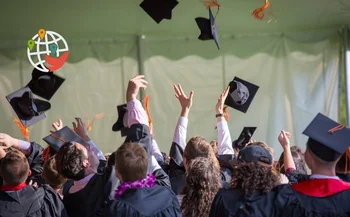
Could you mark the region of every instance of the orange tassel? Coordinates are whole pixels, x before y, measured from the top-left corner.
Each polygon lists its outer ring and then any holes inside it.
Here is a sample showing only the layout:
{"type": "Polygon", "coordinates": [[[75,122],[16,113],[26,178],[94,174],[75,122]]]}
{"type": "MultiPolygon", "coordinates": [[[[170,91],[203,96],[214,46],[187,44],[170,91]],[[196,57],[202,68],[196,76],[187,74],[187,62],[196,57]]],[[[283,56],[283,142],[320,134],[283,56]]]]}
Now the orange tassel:
{"type": "Polygon", "coordinates": [[[346,152],[346,160],[345,169],[344,173],[347,173],[349,168],[348,167],[348,162],[350,158],[350,147],[349,147],[346,152]]]}
{"type": "Polygon", "coordinates": [[[215,20],[217,15],[218,15],[220,8],[220,4],[218,4],[217,0],[211,0],[209,1],[202,1],[202,2],[205,6],[208,10],[209,9],[213,7],[218,7],[217,13],[216,14],[214,18],[215,20]]]}
{"type": "Polygon", "coordinates": [[[47,146],[44,150],[42,154],[42,155],[44,159],[44,161],[47,161],[50,157],[49,153],[50,155],[50,146],[47,146]]]}
{"type": "Polygon", "coordinates": [[[149,99],[150,99],[149,95],[146,95],[144,99],[144,104],[146,113],[147,113],[149,125],[150,130],[152,133],[152,129],[150,129],[154,126],[152,125],[153,123],[150,113],[149,108],[149,99]]]}
{"type": "Polygon", "coordinates": [[[263,19],[265,14],[264,15],[264,11],[270,6],[270,4],[268,0],[265,0],[265,2],[264,6],[261,7],[254,10],[252,14],[253,14],[253,15],[256,19],[261,20],[263,19]]]}
{"type": "Polygon", "coordinates": [[[87,129],[88,131],[92,131],[92,125],[94,121],[94,120],[98,119],[102,119],[104,117],[104,113],[99,113],[101,114],[97,114],[91,119],[92,118],[88,118],[87,129]]]}
{"type": "Polygon", "coordinates": [[[29,136],[29,132],[28,128],[24,127],[22,123],[16,118],[14,118],[14,121],[18,126],[22,133],[22,134],[27,141],[30,141],[29,136]]]}

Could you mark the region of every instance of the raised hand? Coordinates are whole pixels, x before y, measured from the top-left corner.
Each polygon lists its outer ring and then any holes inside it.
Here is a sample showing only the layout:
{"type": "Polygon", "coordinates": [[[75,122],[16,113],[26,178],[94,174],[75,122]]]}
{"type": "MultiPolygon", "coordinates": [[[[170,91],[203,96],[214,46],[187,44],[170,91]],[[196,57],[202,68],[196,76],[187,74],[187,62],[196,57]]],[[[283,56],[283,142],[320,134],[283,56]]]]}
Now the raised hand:
{"type": "Polygon", "coordinates": [[[230,88],[230,86],[227,86],[227,87],[220,95],[218,99],[218,101],[216,105],[216,114],[223,114],[224,110],[224,104],[229,92],[230,88]]]}
{"type": "Polygon", "coordinates": [[[83,139],[86,141],[89,141],[90,139],[88,135],[88,131],[85,125],[81,119],[82,118],[75,118],[77,122],[77,125],[74,121],[72,124],[73,124],[73,129],[75,132],[77,134],[83,139]]]}
{"type": "Polygon", "coordinates": [[[148,82],[143,78],[146,76],[142,75],[139,75],[134,77],[130,80],[129,81],[127,89],[126,96],[127,102],[128,102],[137,98],[138,93],[140,88],[142,88],[144,91],[147,87],[148,82]]]}
{"type": "Polygon", "coordinates": [[[18,144],[18,140],[14,138],[13,138],[7,134],[1,133],[0,134],[0,144],[3,149],[7,149],[13,146],[17,146],[18,144]]]}
{"type": "Polygon", "coordinates": [[[288,132],[284,132],[286,131],[282,130],[278,138],[278,140],[284,150],[286,149],[290,149],[290,140],[291,134],[288,132]]]}
{"type": "Polygon", "coordinates": [[[176,85],[173,85],[175,93],[175,96],[178,100],[180,104],[182,109],[181,114],[181,116],[186,117],[188,116],[189,111],[192,106],[194,91],[191,91],[189,95],[189,97],[187,97],[182,88],[180,84],[176,85]]]}
{"type": "Polygon", "coordinates": [[[58,131],[62,129],[63,127],[63,123],[61,119],[59,119],[59,120],[53,123],[52,126],[56,132],[57,131],[58,131]]]}

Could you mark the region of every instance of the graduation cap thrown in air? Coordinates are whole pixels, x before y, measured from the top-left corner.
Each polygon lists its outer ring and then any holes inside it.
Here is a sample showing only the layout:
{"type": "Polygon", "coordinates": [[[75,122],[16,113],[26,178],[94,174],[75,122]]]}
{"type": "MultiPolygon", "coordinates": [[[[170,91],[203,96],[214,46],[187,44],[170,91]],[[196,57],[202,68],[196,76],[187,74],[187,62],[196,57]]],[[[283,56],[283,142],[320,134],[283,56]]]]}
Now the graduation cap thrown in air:
{"type": "Polygon", "coordinates": [[[242,131],[237,140],[234,141],[232,145],[234,147],[232,148],[237,148],[241,150],[241,149],[245,147],[245,146],[251,139],[253,135],[257,128],[258,127],[244,127],[242,131]]]}
{"type": "Polygon", "coordinates": [[[118,118],[115,124],[113,125],[112,130],[116,132],[117,131],[121,131],[121,136],[123,137],[127,136],[128,130],[129,130],[128,125],[128,115],[127,104],[125,104],[117,106],[118,114],[118,118]]]}
{"type": "Polygon", "coordinates": [[[7,96],[6,97],[6,98],[15,112],[23,126],[27,127],[36,123],[45,118],[46,118],[46,116],[44,112],[50,109],[52,105],[48,102],[40,100],[35,98],[32,92],[28,87],[25,87],[7,96]]]}
{"type": "Polygon", "coordinates": [[[201,32],[199,37],[198,38],[198,39],[203,40],[214,40],[218,49],[220,50],[218,35],[215,19],[210,8],[209,9],[209,19],[200,17],[196,18],[195,19],[196,22],[201,32]]]}
{"type": "Polygon", "coordinates": [[[32,78],[30,82],[26,85],[30,88],[33,93],[47,100],[50,100],[55,93],[59,88],[65,80],[65,79],[56,75],[52,72],[44,72],[37,70],[39,69],[34,68],[32,72],[32,78]]]}
{"type": "Polygon", "coordinates": [[[303,134],[309,137],[307,145],[308,147],[316,156],[325,161],[331,162],[336,160],[346,151],[349,146],[350,136],[350,129],[336,122],[331,119],[320,113],[312,120],[312,121],[306,129],[304,130],[303,134]]]}
{"type": "Polygon", "coordinates": [[[85,141],[78,135],[68,127],[66,126],[60,130],[53,133],[42,139],[47,143],[47,144],[57,152],[58,152],[61,147],[67,142],[76,142],[81,144],[85,146],[89,146],[89,144],[85,141]]]}
{"type": "Polygon", "coordinates": [[[235,77],[229,84],[230,88],[229,93],[225,101],[225,105],[229,106],[244,113],[246,113],[259,88],[260,87],[256,85],[241,79],[237,77],[235,77]]]}
{"type": "Polygon", "coordinates": [[[169,19],[169,21],[172,17],[172,10],[177,6],[178,2],[177,0],[144,0],[140,5],[140,6],[153,20],[159,24],[163,19],[169,19]]]}

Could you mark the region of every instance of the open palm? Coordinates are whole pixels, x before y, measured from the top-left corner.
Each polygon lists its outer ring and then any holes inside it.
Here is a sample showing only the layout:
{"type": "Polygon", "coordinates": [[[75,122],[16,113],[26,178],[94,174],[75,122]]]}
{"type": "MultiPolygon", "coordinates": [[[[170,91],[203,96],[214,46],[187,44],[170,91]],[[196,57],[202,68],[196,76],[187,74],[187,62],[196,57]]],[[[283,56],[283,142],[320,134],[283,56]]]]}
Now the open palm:
{"type": "Polygon", "coordinates": [[[192,101],[194,93],[195,92],[191,91],[189,97],[187,97],[185,93],[184,93],[180,84],[176,85],[172,85],[174,86],[175,94],[176,97],[179,101],[181,105],[182,109],[190,109],[192,106],[192,101]]]}

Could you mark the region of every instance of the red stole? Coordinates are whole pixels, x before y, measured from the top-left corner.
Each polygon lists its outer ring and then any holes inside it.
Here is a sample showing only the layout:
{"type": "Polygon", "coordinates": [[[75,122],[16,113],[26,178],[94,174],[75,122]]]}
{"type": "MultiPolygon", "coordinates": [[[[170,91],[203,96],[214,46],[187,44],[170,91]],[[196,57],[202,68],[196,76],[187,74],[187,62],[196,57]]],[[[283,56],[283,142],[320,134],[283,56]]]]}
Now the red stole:
{"type": "Polygon", "coordinates": [[[343,180],[333,179],[312,179],[304,181],[303,181],[299,183],[295,184],[292,185],[293,189],[300,193],[301,193],[308,196],[317,197],[325,197],[329,196],[348,190],[350,190],[350,183],[342,181],[343,180]]]}
{"type": "Polygon", "coordinates": [[[24,182],[24,183],[17,185],[11,185],[3,184],[0,190],[1,191],[15,191],[20,190],[28,185],[24,182]]]}

